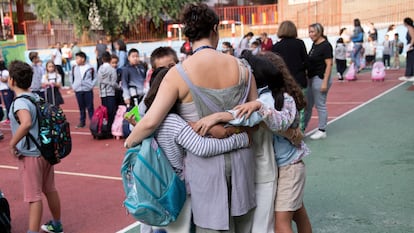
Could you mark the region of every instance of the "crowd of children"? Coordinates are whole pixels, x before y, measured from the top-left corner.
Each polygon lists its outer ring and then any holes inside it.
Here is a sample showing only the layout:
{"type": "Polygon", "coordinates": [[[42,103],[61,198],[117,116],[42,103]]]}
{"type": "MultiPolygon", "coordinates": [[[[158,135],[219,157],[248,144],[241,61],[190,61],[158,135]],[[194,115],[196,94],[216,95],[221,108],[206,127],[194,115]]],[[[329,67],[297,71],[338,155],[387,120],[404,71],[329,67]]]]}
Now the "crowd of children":
{"type": "MultiPolygon", "coordinates": [[[[186,232],[190,229],[190,223],[194,223],[200,232],[213,232],[234,227],[238,224],[246,232],[279,232],[292,232],[292,221],[296,222],[299,232],[313,232],[303,201],[306,173],[303,158],[311,153],[302,139],[300,111],[307,106],[307,123],[315,104],[320,118],[318,136],[311,139],[321,139],[326,137],[326,128],[327,111],[321,111],[320,106],[326,107],[326,98],[331,82],[332,47],[323,33],[323,26],[316,23],[309,26],[312,48],[308,56],[308,73],[311,77],[306,101],[300,85],[296,82],[282,56],[270,52],[273,43],[266,33],[261,33],[261,39],[250,42],[253,32],[246,33],[235,51],[229,42],[222,43],[223,53],[238,56],[246,60],[248,64],[238,61],[237,67],[240,91],[255,98],[246,103],[237,105],[232,111],[224,111],[206,116],[190,126],[181,117],[166,110],[169,114],[160,124],[156,137],[160,137],[161,146],[166,141],[166,146],[179,146],[176,169],[183,179],[189,176],[182,175],[184,168],[184,150],[191,146],[191,137],[199,137],[207,132],[206,122],[210,123],[213,116],[220,120],[213,121],[248,126],[262,122],[259,131],[250,138],[245,134],[236,138],[237,145],[224,151],[246,148],[253,139],[253,149],[261,152],[266,151],[266,156],[274,163],[255,164],[256,177],[261,177],[263,169],[269,169],[272,177],[259,180],[249,177],[254,189],[246,186],[239,192],[248,192],[244,197],[236,192],[235,197],[250,201],[242,214],[233,216],[233,202],[237,203],[228,189],[232,184],[235,190],[237,176],[222,187],[228,197],[223,198],[226,211],[216,212],[217,203],[207,203],[209,211],[234,219],[232,223],[211,217],[206,220],[199,216],[206,216],[206,203],[195,203],[207,198],[205,193],[193,192],[192,203],[194,222],[189,218],[191,210],[187,210],[185,220],[186,232]],[[172,127],[181,125],[174,133],[174,140],[168,137],[172,130],[161,131],[165,126],[172,127]],[[249,86],[253,72],[256,86],[249,86]],[[288,134],[289,130],[300,133],[288,134]],[[187,133],[178,139],[182,132],[187,133]],[[208,221],[207,228],[202,227],[208,221]]],[[[37,52],[29,52],[30,65],[15,60],[9,65],[10,74],[0,61],[1,80],[0,87],[7,111],[7,119],[11,120],[12,137],[9,144],[10,154],[19,158],[19,166],[27,168],[22,170],[24,200],[29,203],[29,233],[35,233],[41,229],[47,232],[63,232],[59,195],[54,183],[54,168],[40,156],[40,151],[34,146],[26,146],[22,139],[30,132],[37,136],[36,108],[30,102],[20,97],[12,103],[14,96],[28,95],[34,98],[41,97],[57,107],[65,103],[61,91],[65,78],[62,65],[68,72],[68,80],[75,94],[80,113],[77,128],[84,128],[94,114],[94,88],[98,86],[101,105],[107,109],[107,127],[111,129],[120,106],[124,106],[124,112],[138,105],[142,116],[151,107],[163,79],[174,65],[175,75],[188,85],[193,93],[196,89],[191,83],[185,66],[200,57],[212,57],[228,62],[235,58],[203,49],[217,49],[211,45],[219,41],[215,34],[215,19],[201,15],[199,19],[213,25],[209,28],[194,28],[194,30],[207,31],[203,38],[190,38],[198,48],[185,52],[191,62],[176,65],[179,61],[176,52],[169,47],[159,47],[152,52],[150,67],[140,60],[139,50],[132,48],[127,52],[123,41],[117,41],[116,51],[111,52],[100,48],[96,70],[87,61],[87,55],[78,49],[74,55],[64,43],[64,49],[60,50],[60,43],[53,52],[52,60],[47,61],[44,69],[37,52]],[[42,192],[46,195],[53,219],[43,225],[39,224],[42,214],[42,192]],[[68,65],[69,59],[74,59],[74,64],[68,65]],[[9,109],[13,103],[13,112],[9,109]],[[66,60],[65,65],[60,62],[66,60]]],[[[372,66],[376,60],[378,35],[372,23],[367,39],[364,43],[364,33],[359,20],[355,20],[354,36],[349,36],[354,43],[352,59],[358,69],[372,66]]],[[[382,43],[383,62],[388,70],[391,66],[390,61],[393,57],[393,68],[399,68],[399,56],[403,47],[396,32],[391,39],[388,33],[382,43]]],[[[337,41],[335,49],[335,60],[339,80],[343,80],[347,64],[347,42],[341,36],[337,41]]],[[[141,132],[130,135],[122,134],[126,138],[125,147],[131,147],[136,141],[134,137],[141,132]]],[[[195,9],[214,15],[206,6],[200,4],[186,10],[190,12],[195,9]]],[[[136,115],[125,120],[136,126],[135,131],[145,126],[134,120],[136,115]]],[[[172,101],[172,111],[176,114],[177,100],[172,101]]],[[[223,171],[231,166],[226,161],[221,164],[223,171]]],[[[194,155],[193,162],[200,158],[196,151],[194,155]]],[[[226,136],[240,132],[225,132],[226,136]]],[[[4,137],[0,131],[0,140],[4,137]]],[[[166,148],[166,154],[172,153],[166,148]]],[[[193,170],[194,175],[199,171],[193,170]]]]}
{"type": "Polygon", "coordinates": [[[355,19],[356,23],[354,24],[357,29],[358,33],[352,36],[347,33],[347,28],[342,28],[340,31],[340,37],[337,39],[335,47],[335,61],[339,80],[344,80],[344,73],[347,68],[347,58],[351,58],[351,64],[354,64],[357,73],[364,69],[373,69],[373,64],[377,61],[378,55],[378,51],[381,51],[382,55],[379,61],[383,63],[385,69],[400,69],[400,55],[403,51],[404,45],[400,40],[394,24],[393,24],[388,27],[383,39],[378,38],[378,32],[373,23],[369,23],[369,29],[366,34],[363,30],[359,19],[355,19]],[[354,49],[349,49],[351,45],[354,49]]]}

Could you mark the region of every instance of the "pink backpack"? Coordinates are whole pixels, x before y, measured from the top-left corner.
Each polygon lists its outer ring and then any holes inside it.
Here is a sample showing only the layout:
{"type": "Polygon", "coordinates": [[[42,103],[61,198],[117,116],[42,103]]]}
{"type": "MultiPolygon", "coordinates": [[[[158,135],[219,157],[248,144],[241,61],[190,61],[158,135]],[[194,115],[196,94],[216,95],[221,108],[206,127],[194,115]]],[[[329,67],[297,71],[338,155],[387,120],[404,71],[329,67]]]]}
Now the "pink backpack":
{"type": "Polygon", "coordinates": [[[357,79],[356,76],[356,72],[355,65],[352,63],[346,72],[345,77],[346,80],[351,81],[355,81],[357,79]]]}
{"type": "Polygon", "coordinates": [[[371,77],[372,81],[384,81],[385,75],[385,67],[383,62],[379,61],[373,64],[372,72],[371,73],[371,77]]]}
{"type": "Polygon", "coordinates": [[[115,116],[114,121],[112,125],[111,132],[112,130],[112,135],[118,139],[123,136],[122,124],[124,119],[124,115],[126,111],[126,106],[124,105],[119,105],[115,116]]]}

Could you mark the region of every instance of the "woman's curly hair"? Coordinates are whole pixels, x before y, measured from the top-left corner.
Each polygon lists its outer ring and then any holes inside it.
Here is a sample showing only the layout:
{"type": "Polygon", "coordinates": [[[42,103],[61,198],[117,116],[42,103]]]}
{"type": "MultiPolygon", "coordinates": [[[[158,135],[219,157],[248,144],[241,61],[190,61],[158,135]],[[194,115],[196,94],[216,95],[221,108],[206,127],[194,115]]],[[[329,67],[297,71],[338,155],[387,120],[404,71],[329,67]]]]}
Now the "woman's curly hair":
{"type": "Polygon", "coordinates": [[[262,52],[257,55],[268,59],[276,66],[284,80],[284,86],[276,85],[272,85],[272,83],[269,83],[269,87],[272,91],[272,94],[275,99],[275,105],[276,109],[280,110],[283,106],[283,93],[286,92],[294,98],[298,111],[304,109],[306,106],[306,101],[303,93],[300,87],[290,73],[287,66],[282,57],[272,52],[262,52]]]}
{"type": "Polygon", "coordinates": [[[181,21],[185,26],[183,30],[184,34],[189,40],[191,42],[196,41],[200,39],[209,37],[211,30],[213,30],[215,25],[219,25],[219,18],[215,11],[207,5],[203,3],[194,3],[186,5],[182,12],[181,17],[181,21]]]}

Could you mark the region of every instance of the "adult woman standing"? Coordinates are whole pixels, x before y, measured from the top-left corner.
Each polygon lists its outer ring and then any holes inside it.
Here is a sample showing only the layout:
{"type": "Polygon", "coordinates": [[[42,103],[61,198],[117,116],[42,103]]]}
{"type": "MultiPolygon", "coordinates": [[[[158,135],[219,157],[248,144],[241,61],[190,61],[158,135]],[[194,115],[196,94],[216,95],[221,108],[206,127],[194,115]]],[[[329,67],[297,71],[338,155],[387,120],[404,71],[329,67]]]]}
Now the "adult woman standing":
{"type": "MultiPolygon", "coordinates": [[[[254,80],[249,78],[249,71],[237,58],[215,51],[219,40],[218,29],[219,19],[216,13],[205,4],[190,4],[185,7],[182,16],[182,22],[185,26],[184,33],[192,43],[194,50],[194,54],[183,62],[170,70],[163,81],[153,104],[125,141],[125,146],[128,147],[139,143],[153,132],[163,120],[170,109],[178,99],[180,115],[187,121],[195,121],[214,112],[232,108],[243,101],[245,95],[248,95],[247,99],[252,100],[257,98],[256,86],[254,80]],[[211,105],[216,105],[211,111],[211,105]]],[[[255,206],[254,167],[254,157],[251,149],[239,149],[227,154],[219,155],[209,158],[201,158],[188,153],[185,162],[185,178],[189,185],[191,193],[191,202],[194,220],[197,227],[197,232],[215,232],[226,230],[241,232],[251,232],[252,210],[255,206]]]]}
{"type": "Polygon", "coordinates": [[[307,107],[305,113],[305,128],[311,118],[313,106],[316,107],[318,114],[318,130],[309,137],[312,139],[319,139],[326,138],[327,135],[325,130],[327,125],[328,114],[326,106],[327,93],[332,83],[331,78],[331,74],[333,58],[333,49],[331,45],[323,34],[324,30],[322,24],[316,23],[309,26],[309,36],[313,42],[312,47],[309,53],[309,64],[308,73],[310,80],[307,95],[307,107]]]}
{"type": "MultiPolygon", "coordinates": [[[[308,64],[308,56],[306,48],[304,42],[300,39],[297,38],[297,29],[295,25],[292,21],[283,21],[280,25],[278,30],[277,35],[280,39],[272,48],[272,52],[273,52],[281,56],[285,62],[291,74],[304,92],[305,92],[308,85],[308,81],[306,72],[308,64]]],[[[304,131],[304,111],[301,111],[300,116],[301,119],[300,124],[300,128],[304,131]]]]}
{"type": "Polygon", "coordinates": [[[272,52],[276,53],[282,57],[288,67],[291,74],[295,79],[298,84],[299,84],[303,90],[307,87],[307,82],[306,71],[308,60],[307,50],[303,41],[297,38],[297,29],[295,25],[292,21],[283,21],[280,25],[278,30],[277,35],[280,39],[272,48],[272,52]]]}
{"type": "Polygon", "coordinates": [[[364,30],[362,29],[360,20],[357,18],[358,19],[354,19],[354,27],[353,34],[351,37],[351,39],[353,43],[354,44],[353,49],[351,56],[352,62],[354,63],[356,70],[360,71],[361,67],[360,66],[361,62],[361,58],[362,52],[363,47],[362,47],[364,35],[364,30]]]}
{"type": "Polygon", "coordinates": [[[406,65],[405,76],[399,78],[399,80],[406,81],[410,81],[414,82],[414,27],[413,20],[408,17],[404,19],[404,25],[407,29],[408,30],[406,36],[407,44],[407,48],[406,65]]]}
{"type": "Polygon", "coordinates": [[[248,32],[248,33],[244,35],[238,46],[236,50],[236,54],[234,54],[238,57],[240,57],[243,51],[244,50],[248,50],[250,46],[249,45],[250,40],[252,39],[254,35],[253,32],[248,32]]]}

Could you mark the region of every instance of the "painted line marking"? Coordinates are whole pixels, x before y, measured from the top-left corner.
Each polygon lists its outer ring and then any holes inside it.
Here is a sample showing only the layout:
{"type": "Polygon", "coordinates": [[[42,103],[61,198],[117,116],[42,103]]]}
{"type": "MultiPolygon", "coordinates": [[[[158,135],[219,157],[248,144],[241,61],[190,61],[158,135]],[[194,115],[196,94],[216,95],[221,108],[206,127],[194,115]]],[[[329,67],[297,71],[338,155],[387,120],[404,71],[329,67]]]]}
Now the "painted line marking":
{"type": "MultiPolygon", "coordinates": [[[[91,136],[91,133],[90,132],[86,132],[76,131],[71,130],[71,135],[84,135],[91,136]]],[[[11,131],[11,128],[7,128],[1,127],[0,130],[7,131],[11,131]]]]}
{"type": "Polygon", "coordinates": [[[141,225],[141,223],[137,221],[137,222],[134,223],[116,232],[117,233],[124,233],[136,228],[137,227],[140,225],[141,225]]]}
{"type": "MultiPolygon", "coordinates": [[[[109,176],[99,175],[84,173],[69,172],[61,171],[55,171],[56,175],[57,174],[82,177],[95,178],[109,180],[122,180],[122,178],[120,177],[109,176]]],[[[18,167],[14,166],[2,165],[0,165],[0,168],[14,170],[18,170],[18,167]]]]}

